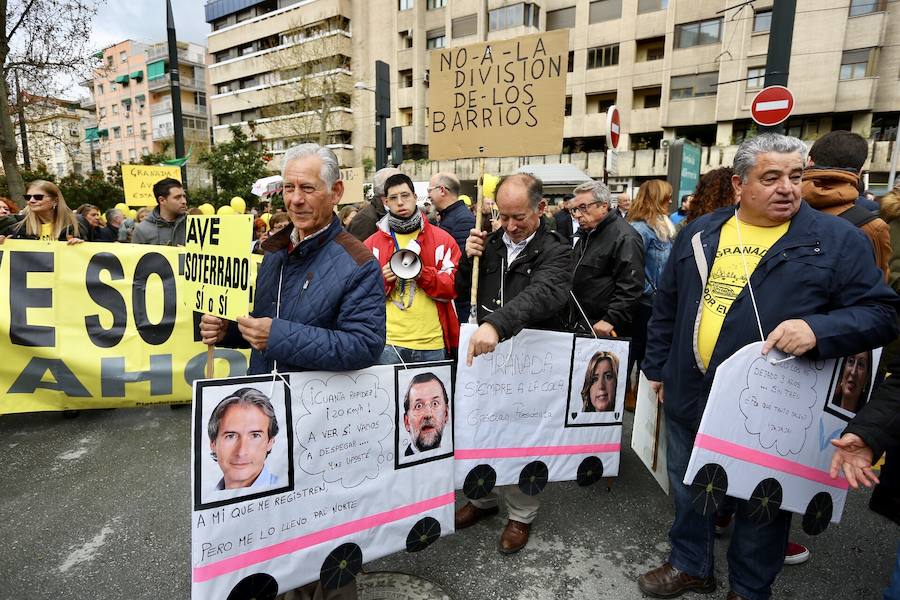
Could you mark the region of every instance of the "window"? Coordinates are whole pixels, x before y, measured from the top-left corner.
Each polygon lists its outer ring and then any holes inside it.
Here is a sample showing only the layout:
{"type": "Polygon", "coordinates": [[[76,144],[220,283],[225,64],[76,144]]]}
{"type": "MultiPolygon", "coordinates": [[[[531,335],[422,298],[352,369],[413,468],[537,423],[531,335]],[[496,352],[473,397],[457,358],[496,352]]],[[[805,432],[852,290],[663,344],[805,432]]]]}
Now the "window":
{"type": "Polygon", "coordinates": [[[113,115],[117,115],[118,113],[118,104],[112,104],[111,107],[111,111],[113,115]]]}
{"type": "Polygon", "coordinates": [[[846,80],[859,79],[871,75],[869,68],[870,62],[874,64],[872,48],[843,51],[839,79],[846,80]]]}
{"type": "Polygon", "coordinates": [[[671,77],[670,98],[674,100],[679,99],[716,95],[716,85],[718,82],[718,72],[710,72],[693,75],[671,77]]]}
{"type": "Polygon", "coordinates": [[[539,19],[539,7],[531,3],[520,3],[522,2],[489,11],[489,31],[496,31],[521,26],[538,27],[539,19]]]}
{"type": "Polygon", "coordinates": [[[120,163],[123,161],[123,155],[121,150],[117,150],[116,153],[116,161],[120,163]]]}
{"type": "Polygon", "coordinates": [[[120,51],[119,56],[121,64],[122,63],[126,63],[128,59],[127,52],[125,51],[120,51]]]}
{"type": "Polygon", "coordinates": [[[146,156],[150,154],[149,149],[148,147],[142,147],[141,152],[142,156],[146,156]]]}
{"type": "Polygon", "coordinates": [[[664,58],[665,50],[665,37],[658,37],[656,38],[649,38],[641,40],[637,40],[636,45],[636,51],[635,62],[645,62],[649,61],[660,60],[664,58]]]}
{"type": "Polygon", "coordinates": [[[134,129],[132,125],[128,125],[127,127],[126,125],[126,136],[130,137],[134,135],[134,129]]]}
{"type": "Polygon", "coordinates": [[[399,3],[398,8],[400,11],[409,10],[413,8],[413,4],[414,0],[399,0],[399,3]]]}
{"type": "Polygon", "coordinates": [[[112,129],[113,133],[113,137],[117,139],[122,137],[121,136],[121,128],[119,127],[113,127],[112,129]]]}
{"type": "Polygon", "coordinates": [[[881,12],[885,10],[885,0],[850,0],[849,17],[857,16],[869,14],[877,12],[881,12]]]}
{"type": "Polygon", "coordinates": [[[114,57],[111,55],[107,55],[107,66],[111,68],[112,66],[113,68],[114,61],[114,57]]]}
{"type": "Polygon", "coordinates": [[[772,10],[758,11],[754,14],[753,33],[767,32],[771,30],[772,10]]]}
{"type": "Polygon", "coordinates": [[[565,99],[564,116],[571,116],[572,114],[572,97],[570,96],[566,96],[565,99]]]}
{"type": "Polygon", "coordinates": [[[604,67],[618,65],[619,61],[619,44],[590,48],[587,50],[587,69],[591,69],[604,67]]]}
{"type": "Polygon", "coordinates": [[[576,7],[571,7],[547,12],[546,21],[546,27],[547,31],[569,28],[573,28],[575,25],[576,7]]]}
{"type": "Polygon", "coordinates": [[[426,34],[426,49],[439,49],[445,47],[445,32],[444,28],[428,31],[426,34]]]}
{"type": "Polygon", "coordinates": [[[401,49],[408,49],[413,47],[413,37],[411,31],[407,30],[407,31],[400,32],[400,45],[401,49]]]}
{"type": "Polygon", "coordinates": [[[644,13],[667,9],[668,7],[668,0],[638,0],[638,13],[644,13]]]}
{"type": "Polygon", "coordinates": [[[103,95],[104,93],[104,85],[102,84],[98,84],[97,87],[97,94],[99,95],[103,95]]]}
{"type": "Polygon", "coordinates": [[[128,152],[129,160],[133,163],[136,159],[136,151],[134,148],[130,148],[128,152]]]}
{"type": "Polygon", "coordinates": [[[453,19],[451,27],[452,35],[453,39],[477,34],[477,14],[472,14],[453,19]]]}
{"type": "Polygon", "coordinates": [[[658,108],[661,104],[662,89],[659,85],[655,87],[634,90],[634,108],[639,109],[658,108]]]}
{"type": "Polygon", "coordinates": [[[100,107],[99,110],[99,116],[101,119],[106,117],[107,113],[106,107],[100,107]]]}
{"type": "Polygon", "coordinates": [[[426,9],[428,10],[432,10],[445,7],[446,5],[446,0],[427,0],[426,9]]]}
{"type": "Polygon", "coordinates": [[[621,18],[622,10],[622,0],[596,0],[589,3],[589,23],[597,23],[621,18]]]}
{"type": "Polygon", "coordinates": [[[606,93],[594,94],[587,94],[585,98],[586,102],[586,106],[585,109],[587,114],[598,113],[604,113],[608,111],[610,107],[614,105],[616,101],[616,92],[604,92],[606,93]]]}
{"type": "Polygon", "coordinates": [[[574,51],[569,50],[568,55],[568,63],[567,72],[569,73],[573,73],[574,71],[574,67],[575,55],[574,51]]]}
{"type": "Polygon", "coordinates": [[[206,107],[207,103],[206,92],[195,92],[195,103],[200,107],[206,107]]]}
{"type": "Polygon", "coordinates": [[[140,133],[141,139],[146,139],[147,131],[147,124],[145,123],[141,123],[140,126],[140,133]]]}
{"type": "Polygon", "coordinates": [[[117,90],[117,85],[115,81],[110,81],[110,91],[113,92],[117,90]]]}
{"type": "Polygon", "coordinates": [[[757,68],[752,68],[748,69],[747,79],[747,83],[746,85],[747,89],[752,89],[763,88],[765,85],[765,67],[759,67],[757,68]]]}
{"type": "Polygon", "coordinates": [[[695,46],[718,43],[720,41],[722,18],[683,24],[675,26],[675,48],[687,48],[695,46]]]}
{"type": "Polygon", "coordinates": [[[408,69],[399,71],[399,88],[409,88],[413,86],[413,73],[412,69],[408,69]]]}
{"type": "Polygon", "coordinates": [[[413,108],[400,108],[400,121],[402,126],[411,126],[413,123],[413,108]]]}

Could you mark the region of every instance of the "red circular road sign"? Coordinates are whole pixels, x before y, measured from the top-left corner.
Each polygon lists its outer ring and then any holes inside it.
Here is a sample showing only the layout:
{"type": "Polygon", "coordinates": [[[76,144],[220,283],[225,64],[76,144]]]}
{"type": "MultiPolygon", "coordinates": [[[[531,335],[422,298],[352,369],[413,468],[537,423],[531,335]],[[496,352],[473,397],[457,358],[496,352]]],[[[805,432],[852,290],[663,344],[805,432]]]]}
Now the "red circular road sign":
{"type": "Polygon", "coordinates": [[[607,112],[607,146],[611,149],[616,150],[619,141],[621,130],[621,124],[619,111],[615,105],[612,105],[607,112]]]}
{"type": "Polygon", "coordinates": [[[790,90],[783,86],[776,85],[767,87],[757,93],[751,104],[751,116],[756,123],[763,126],[771,126],[779,124],[788,118],[792,112],[794,105],[794,97],[790,90]]]}

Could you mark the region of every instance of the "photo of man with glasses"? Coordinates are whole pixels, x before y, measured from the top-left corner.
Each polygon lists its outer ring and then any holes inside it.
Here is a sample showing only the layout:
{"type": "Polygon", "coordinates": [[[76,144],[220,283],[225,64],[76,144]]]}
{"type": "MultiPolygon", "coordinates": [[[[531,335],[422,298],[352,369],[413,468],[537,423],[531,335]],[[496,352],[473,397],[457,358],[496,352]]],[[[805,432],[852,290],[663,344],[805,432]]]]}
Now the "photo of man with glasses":
{"type": "Polygon", "coordinates": [[[431,453],[431,451],[445,449],[448,453],[452,447],[452,437],[450,429],[450,414],[448,395],[444,382],[433,372],[429,371],[416,374],[410,381],[403,399],[402,425],[406,432],[406,440],[401,430],[398,446],[399,463],[417,462],[423,453],[429,453],[428,456],[444,454],[444,452],[431,453]]]}

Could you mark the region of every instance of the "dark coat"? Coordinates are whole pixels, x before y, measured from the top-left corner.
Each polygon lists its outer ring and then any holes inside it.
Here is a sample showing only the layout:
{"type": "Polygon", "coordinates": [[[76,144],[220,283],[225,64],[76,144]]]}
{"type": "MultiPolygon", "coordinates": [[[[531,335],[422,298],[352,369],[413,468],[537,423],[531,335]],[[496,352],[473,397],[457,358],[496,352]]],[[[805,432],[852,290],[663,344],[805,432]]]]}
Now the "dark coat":
{"type": "Polygon", "coordinates": [[[347,231],[360,241],[363,242],[378,230],[377,223],[387,212],[384,206],[383,199],[379,197],[373,197],[368,205],[365,206],[356,213],[347,228],[347,231]]]}
{"type": "MultiPolygon", "coordinates": [[[[575,263],[572,290],[592,325],[602,320],[612,324],[617,334],[621,336],[630,336],[633,312],[644,291],[644,245],[641,237],[632,226],[619,216],[617,211],[611,210],[605,218],[591,231],[578,230],[573,253],[575,263]]],[[[588,326],[575,303],[570,301],[569,320],[572,330],[590,333],[588,326]]]]}
{"type": "MultiPolygon", "coordinates": [[[[784,320],[801,318],[807,322],[816,336],[817,345],[809,354],[814,358],[836,358],[864,351],[884,344],[896,337],[898,296],[884,283],[883,274],[873,262],[870,243],[860,231],[844,219],[818,212],[802,202],[785,235],[772,246],[751,275],[750,279],[758,305],[763,331],[767,335],[784,320]]],[[[702,371],[695,336],[695,324],[699,323],[704,283],[713,264],[722,225],[735,214],[735,207],[726,207],[692,221],[677,237],[657,292],[649,325],[647,349],[642,368],[649,380],[665,382],[665,415],[695,429],[699,424],[717,366],[741,348],[759,339],[752,303],[746,286],[734,301],[725,319],[708,368],[702,371]],[[702,277],[697,261],[707,265],[702,277]],[[694,256],[694,244],[702,251],[702,256],[694,256]]]]}
{"type": "MultiPolygon", "coordinates": [[[[9,215],[0,220],[0,234],[11,239],[25,239],[38,240],[39,236],[26,234],[24,215],[9,215]]],[[[67,241],[70,236],[77,237],[85,241],[94,241],[91,229],[84,218],[76,213],[77,231],[73,227],[68,227],[63,230],[58,237],[58,241],[67,241]]]]}
{"type": "MultiPolygon", "coordinates": [[[[273,319],[266,351],[251,351],[249,374],[270,373],[276,366],[279,372],[315,370],[341,371],[367,368],[376,362],[385,344],[385,308],[382,275],[378,263],[366,247],[343,230],[336,215],[328,229],[311,239],[302,241],[289,255],[288,248],[292,226],[287,227],[263,244],[266,254],[258,272],[253,317],[269,317],[273,319]]],[[[222,345],[228,347],[248,347],[235,324],[232,324],[222,345]]]]}
{"type": "Polygon", "coordinates": [[[103,242],[119,242],[119,229],[107,224],[107,225],[94,229],[94,241],[103,242]]]}
{"type": "MultiPolygon", "coordinates": [[[[465,255],[465,244],[471,229],[475,229],[475,216],[462,201],[458,201],[439,212],[440,218],[439,226],[450,234],[456,241],[462,254],[465,255]]],[[[462,323],[468,319],[470,312],[470,294],[459,296],[454,301],[458,317],[462,323]]]]}
{"type": "MultiPolygon", "coordinates": [[[[564,322],[560,314],[565,306],[571,284],[571,252],[565,241],[554,232],[548,232],[542,223],[532,239],[506,270],[507,249],[502,239],[503,228],[487,236],[483,257],[480,261],[478,293],[478,323],[490,323],[498,331],[501,340],[511,338],[525,328],[563,330],[564,322]]],[[[470,295],[473,259],[464,257],[459,266],[456,279],[457,293],[470,295]]]]}
{"type": "Polygon", "coordinates": [[[568,210],[562,209],[554,217],[556,224],[556,231],[569,243],[570,247],[572,244],[574,232],[573,224],[571,215],[568,210]]]}

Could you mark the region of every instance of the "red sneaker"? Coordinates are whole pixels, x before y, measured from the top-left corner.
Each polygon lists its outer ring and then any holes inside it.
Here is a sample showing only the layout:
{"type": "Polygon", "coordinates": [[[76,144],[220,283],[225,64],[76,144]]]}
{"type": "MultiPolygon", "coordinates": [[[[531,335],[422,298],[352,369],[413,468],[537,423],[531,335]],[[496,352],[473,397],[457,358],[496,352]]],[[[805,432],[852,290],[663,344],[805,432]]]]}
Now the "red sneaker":
{"type": "Polygon", "coordinates": [[[789,565],[794,565],[801,564],[809,560],[811,554],[808,548],[801,544],[789,541],[788,544],[784,560],[784,564],[789,565]]]}

